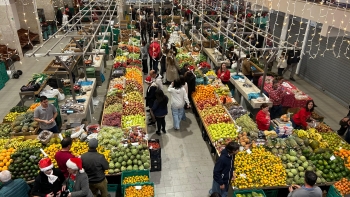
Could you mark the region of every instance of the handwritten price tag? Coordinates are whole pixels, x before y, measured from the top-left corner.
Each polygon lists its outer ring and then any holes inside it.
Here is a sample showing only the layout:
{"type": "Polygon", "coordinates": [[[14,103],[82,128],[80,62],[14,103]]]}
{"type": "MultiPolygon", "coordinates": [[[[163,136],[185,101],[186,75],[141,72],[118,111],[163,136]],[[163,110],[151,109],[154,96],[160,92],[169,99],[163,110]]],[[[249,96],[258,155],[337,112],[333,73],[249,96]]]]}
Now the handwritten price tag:
{"type": "Polygon", "coordinates": [[[248,149],[245,151],[249,154],[251,154],[252,153],[250,149],[248,149]]]}
{"type": "Polygon", "coordinates": [[[245,178],[246,178],[246,174],[240,174],[240,177],[245,178]]]}
{"type": "Polygon", "coordinates": [[[335,159],[336,159],[334,155],[333,154],[330,158],[331,162],[332,161],[335,159]]]}
{"type": "Polygon", "coordinates": [[[135,186],[135,189],[139,190],[142,189],[142,186],[135,186]]]}

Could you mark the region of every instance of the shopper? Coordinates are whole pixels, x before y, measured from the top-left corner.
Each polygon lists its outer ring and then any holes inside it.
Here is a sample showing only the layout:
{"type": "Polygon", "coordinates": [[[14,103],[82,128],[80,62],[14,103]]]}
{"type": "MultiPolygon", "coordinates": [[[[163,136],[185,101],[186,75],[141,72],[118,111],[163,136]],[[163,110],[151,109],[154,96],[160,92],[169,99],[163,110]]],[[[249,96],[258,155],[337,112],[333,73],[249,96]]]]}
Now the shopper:
{"type": "Polygon", "coordinates": [[[106,197],[108,196],[107,185],[107,181],[104,172],[109,169],[109,164],[108,162],[103,155],[97,152],[98,142],[98,140],[94,138],[91,138],[88,144],[89,149],[88,152],[81,155],[82,164],[84,169],[85,170],[89,180],[89,187],[93,194],[96,196],[100,193],[101,197],[106,197]]]}
{"type": "Polygon", "coordinates": [[[215,192],[211,194],[210,197],[222,197],[219,193],[215,192]]]}
{"type": "Polygon", "coordinates": [[[250,60],[250,56],[248,53],[245,58],[243,60],[241,68],[241,71],[243,74],[244,75],[249,79],[247,80],[251,80],[253,79],[252,75],[251,64],[250,60]]]}
{"type": "Polygon", "coordinates": [[[264,130],[269,130],[270,124],[270,116],[269,107],[266,103],[262,103],[260,107],[260,111],[257,113],[256,118],[256,122],[259,130],[266,131],[264,130]]]}
{"type": "Polygon", "coordinates": [[[145,79],[145,83],[148,84],[148,88],[147,86],[145,101],[146,99],[146,107],[152,108],[153,105],[155,100],[156,100],[156,91],[158,88],[157,84],[153,81],[152,82],[152,78],[149,76],[145,79]]]}
{"type": "Polygon", "coordinates": [[[315,172],[311,171],[306,171],[305,173],[304,184],[303,186],[295,185],[291,185],[289,188],[289,192],[288,197],[322,197],[323,195],[322,190],[317,186],[315,186],[317,179],[318,178],[315,172]]]}
{"type": "Polygon", "coordinates": [[[149,74],[151,77],[153,82],[155,82],[158,88],[162,90],[163,90],[162,76],[160,74],[156,74],[158,73],[154,70],[151,70],[149,74]]]}
{"type": "Polygon", "coordinates": [[[350,143],[350,120],[348,120],[347,123],[347,133],[345,130],[346,134],[345,137],[345,141],[348,143],[350,143]]]}
{"type": "Polygon", "coordinates": [[[141,32],[141,38],[142,42],[147,42],[147,38],[146,34],[147,30],[147,23],[144,17],[145,16],[141,16],[141,29],[140,34],[141,32]]]}
{"type": "Polygon", "coordinates": [[[315,105],[313,100],[309,100],[308,102],[307,100],[306,106],[301,109],[292,117],[291,121],[294,129],[309,129],[310,127],[307,122],[308,120],[314,121],[314,120],[311,116],[311,115],[314,110],[315,105]]]}
{"type": "Polygon", "coordinates": [[[294,45],[294,50],[288,50],[287,52],[288,56],[287,65],[286,69],[283,72],[283,76],[285,73],[285,72],[291,68],[292,69],[290,75],[290,79],[291,81],[295,81],[294,76],[296,69],[298,62],[299,64],[300,59],[301,51],[296,49],[295,48],[296,47],[298,46],[298,42],[295,42],[294,45]]]}
{"type": "Polygon", "coordinates": [[[11,178],[12,178],[10,171],[6,170],[2,170],[4,171],[0,172],[0,181],[2,184],[0,191],[0,196],[5,197],[26,197],[30,196],[28,194],[30,190],[30,188],[28,184],[23,180],[25,179],[16,179],[12,180],[11,178]]]}
{"type": "Polygon", "coordinates": [[[230,71],[226,68],[226,64],[224,63],[222,63],[219,70],[217,72],[217,76],[221,81],[222,83],[226,85],[227,84],[230,82],[230,71]]]}
{"type": "Polygon", "coordinates": [[[147,75],[148,71],[148,55],[149,57],[148,51],[148,47],[145,40],[142,41],[142,46],[140,50],[142,62],[142,68],[143,66],[142,72],[143,70],[144,75],[147,75]]]}
{"type": "MultiPolygon", "coordinates": [[[[184,76],[180,76],[180,80],[182,85],[182,88],[183,86],[185,90],[188,97],[188,85],[186,81],[184,76]]],[[[184,106],[183,115],[181,120],[185,121],[187,119],[186,116],[186,111],[184,110],[188,109],[186,103],[184,106]]]]}
{"type": "Polygon", "coordinates": [[[81,21],[82,19],[80,14],[79,13],[79,8],[75,6],[75,15],[79,15],[78,14],[80,15],[75,17],[75,22],[77,23],[76,26],[76,30],[78,31],[82,29],[82,28],[81,24],[82,25],[81,21]]]}
{"type": "Polygon", "coordinates": [[[180,76],[183,75],[183,77],[188,70],[189,72],[189,63],[185,63],[182,68],[181,68],[179,72],[180,76]]]}
{"type": "Polygon", "coordinates": [[[65,182],[64,186],[62,188],[63,191],[69,191],[68,197],[92,197],[94,196],[89,188],[89,180],[87,175],[82,167],[82,160],[79,158],[70,158],[66,163],[67,169],[69,173],[69,175],[65,182]]]}
{"type": "Polygon", "coordinates": [[[39,161],[39,165],[40,171],[38,175],[35,179],[34,185],[32,189],[31,194],[34,196],[57,197],[61,197],[61,189],[63,184],[65,180],[65,178],[63,174],[60,169],[54,168],[50,158],[44,158],[39,161]]]}
{"type": "Polygon", "coordinates": [[[277,79],[274,79],[273,82],[272,86],[272,90],[269,93],[269,98],[273,103],[273,105],[270,110],[270,115],[271,119],[279,118],[282,112],[282,104],[281,106],[283,95],[284,95],[283,88],[277,79]]]}
{"type": "Polygon", "coordinates": [[[167,109],[168,100],[169,100],[162,90],[158,89],[157,89],[155,93],[156,97],[154,104],[151,109],[151,113],[152,113],[157,123],[157,129],[156,134],[161,135],[161,130],[163,133],[167,133],[166,132],[165,126],[166,127],[165,117],[168,113],[168,107],[167,109]]]}
{"type": "Polygon", "coordinates": [[[40,106],[37,107],[34,111],[34,120],[38,122],[39,122],[39,126],[40,130],[46,130],[50,131],[54,133],[58,133],[59,131],[55,121],[55,119],[57,116],[58,115],[56,107],[51,104],[49,104],[48,99],[46,96],[41,96],[40,99],[40,106]]]}
{"type": "Polygon", "coordinates": [[[70,151],[70,150],[72,143],[72,139],[70,138],[65,138],[61,141],[61,145],[62,149],[55,154],[55,159],[57,162],[59,168],[64,175],[66,179],[67,178],[69,173],[68,173],[66,165],[67,160],[75,157],[70,151]]]}
{"type": "Polygon", "coordinates": [[[158,72],[158,64],[160,57],[161,53],[160,43],[159,45],[158,40],[159,39],[155,38],[154,39],[151,43],[148,50],[150,58],[150,70],[152,69],[158,72]]]}
{"type": "MultiPolygon", "coordinates": [[[[184,76],[185,78],[185,80],[187,84],[188,89],[187,93],[189,100],[192,106],[193,103],[192,94],[194,91],[195,93],[196,83],[196,77],[193,73],[192,71],[187,71],[184,76]]],[[[194,112],[195,109],[196,108],[192,108],[194,112]]]]}
{"type": "Polygon", "coordinates": [[[163,74],[166,72],[166,59],[168,51],[166,43],[164,43],[162,47],[162,49],[161,53],[162,53],[160,61],[161,67],[160,71],[160,75],[163,76],[163,82],[165,85],[167,81],[166,80],[166,75],[163,74]]]}
{"type": "Polygon", "coordinates": [[[213,181],[212,188],[209,192],[210,196],[211,195],[216,192],[220,194],[223,197],[227,197],[229,186],[230,188],[230,183],[231,179],[235,180],[234,171],[234,167],[235,155],[238,153],[239,149],[239,144],[236,142],[231,141],[226,145],[225,149],[222,150],[219,158],[215,164],[213,172],[213,181]]]}
{"type": "Polygon", "coordinates": [[[278,72],[278,76],[283,76],[283,72],[287,66],[287,56],[284,54],[282,54],[277,61],[278,61],[278,66],[277,64],[278,72]]]}
{"type": "Polygon", "coordinates": [[[166,75],[166,79],[168,82],[172,82],[178,79],[179,79],[179,71],[180,69],[177,63],[177,61],[174,55],[174,52],[170,49],[167,54],[166,61],[166,71],[167,69],[166,75]]]}
{"type": "Polygon", "coordinates": [[[349,109],[348,114],[341,120],[339,124],[340,124],[341,127],[340,128],[337,132],[340,136],[344,135],[344,134],[348,128],[348,124],[347,124],[350,119],[350,102],[348,108],[349,109]]]}
{"type": "Polygon", "coordinates": [[[185,102],[187,105],[187,107],[190,107],[190,105],[187,94],[185,89],[182,85],[181,81],[178,79],[177,79],[169,86],[168,90],[171,94],[171,106],[173,118],[173,125],[175,130],[179,130],[180,128],[180,122],[182,118],[184,111],[183,113],[185,102]]]}

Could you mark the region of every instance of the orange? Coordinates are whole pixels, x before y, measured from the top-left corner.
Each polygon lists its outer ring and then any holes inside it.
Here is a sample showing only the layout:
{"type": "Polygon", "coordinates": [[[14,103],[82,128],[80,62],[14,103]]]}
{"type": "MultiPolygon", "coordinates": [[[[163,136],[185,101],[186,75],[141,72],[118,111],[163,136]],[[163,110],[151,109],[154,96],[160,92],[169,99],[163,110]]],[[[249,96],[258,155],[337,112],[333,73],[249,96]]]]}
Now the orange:
{"type": "Polygon", "coordinates": [[[5,153],[8,151],[5,149],[4,149],[0,152],[5,153]]]}
{"type": "Polygon", "coordinates": [[[6,156],[9,156],[13,153],[10,152],[6,152],[6,156]]]}
{"type": "Polygon", "coordinates": [[[4,163],[8,162],[8,159],[5,158],[5,160],[4,158],[2,162],[4,163]]]}
{"type": "Polygon", "coordinates": [[[7,166],[5,166],[1,169],[3,170],[7,170],[8,169],[7,166]]]}
{"type": "Polygon", "coordinates": [[[6,158],[4,156],[0,156],[0,161],[1,161],[6,158]]]}
{"type": "Polygon", "coordinates": [[[11,163],[12,162],[6,162],[6,166],[9,166],[11,163]]]}
{"type": "Polygon", "coordinates": [[[10,158],[10,156],[8,154],[5,158],[9,160],[10,158]]]}
{"type": "Polygon", "coordinates": [[[0,162],[0,167],[3,167],[4,165],[4,163],[2,162],[0,162]]]}

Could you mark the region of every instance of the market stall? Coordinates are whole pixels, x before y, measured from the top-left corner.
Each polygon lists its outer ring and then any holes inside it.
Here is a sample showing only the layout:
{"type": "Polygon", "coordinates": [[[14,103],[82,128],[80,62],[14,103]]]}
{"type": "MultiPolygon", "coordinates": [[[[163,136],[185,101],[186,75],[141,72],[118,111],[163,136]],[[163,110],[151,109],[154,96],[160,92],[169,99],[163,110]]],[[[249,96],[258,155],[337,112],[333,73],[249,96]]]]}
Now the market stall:
{"type": "MultiPolygon", "coordinates": [[[[295,85],[288,81],[283,81],[282,86],[285,92],[285,93],[282,97],[282,101],[281,105],[284,107],[293,108],[300,108],[305,107],[308,100],[312,100],[312,98],[298,89],[295,85]]],[[[272,83],[274,78],[271,76],[267,76],[265,80],[264,90],[269,94],[272,89],[272,83]]],[[[262,84],[262,77],[260,77],[258,82],[259,86],[260,88],[262,84]]]]}

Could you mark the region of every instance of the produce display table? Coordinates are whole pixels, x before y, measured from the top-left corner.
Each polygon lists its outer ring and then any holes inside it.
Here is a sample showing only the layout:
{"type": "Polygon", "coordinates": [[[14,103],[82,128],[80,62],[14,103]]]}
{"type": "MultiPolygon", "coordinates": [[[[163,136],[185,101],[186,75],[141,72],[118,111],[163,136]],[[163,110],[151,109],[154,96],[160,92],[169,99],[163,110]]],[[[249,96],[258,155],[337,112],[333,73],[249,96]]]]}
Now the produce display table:
{"type": "MultiPolygon", "coordinates": [[[[94,113],[93,108],[92,97],[95,90],[96,92],[96,79],[94,78],[87,78],[88,81],[92,81],[93,82],[91,91],[86,92],[86,94],[84,95],[77,96],[76,99],[85,99],[84,106],[84,111],[81,113],[76,113],[70,114],[62,113],[62,110],[61,112],[61,116],[63,123],[66,119],[69,123],[82,123],[80,122],[84,119],[87,119],[88,122],[91,122],[91,118],[92,118],[91,114],[94,113]]],[[[60,107],[67,99],[71,99],[71,98],[67,98],[63,101],[60,101],[60,107]]],[[[81,78],[80,81],[82,80],[81,78]]]]}
{"type": "Polygon", "coordinates": [[[49,78],[48,76],[48,78],[44,80],[40,87],[37,91],[31,91],[19,92],[19,94],[22,106],[24,106],[25,99],[26,101],[27,99],[25,98],[31,99],[35,99],[35,96],[40,94],[40,93],[42,90],[46,85],[49,78]]]}
{"type": "Polygon", "coordinates": [[[207,41],[207,40],[202,34],[198,33],[193,33],[193,32],[191,29],[189,33],[190,34],[194,42],[196,42],[198,44],[202,44],[203,41],[207,41]]]}
{"type": "MultiPolygon", "coordinates": [[[[294,108],[298,108],[305,107],[306,103],[308,100],[312,100],[312,98],[299,90],[298,89],[298,88],[288,81],[284,81],[282,85],[284,89],[286,92],[282,97],[282,106],[285,107],[294,108]]],[[[272,89],[272,83],[274,78],[271,76],[267,76],[265,80],[264,90],[268,93],[270,93],[272,89]]],[[[261,86],[262,82],[262,77],[260,77],[258,83],[259,87],[261,86]]]]}
{"type": "MultiPolygon", "coordinates": [[[[261,101],[258,99],[249,99],[248,93],[260,93],[260,89],[257,87],[244,76],[245,82],[241,82],[238,80],[234,80],[231,76],[230,81],[230,82],[236,87],[235,92],[237,92],[240,97],[240,101],[238,101],[243,107],[244,105],[244,100],[246,100],[252,107],[252,108],[256,109],[260,108],[261,104],[266,103],[271,107],[272,107],[272,102],[270,101],[261,101]],[[251,87],[242,86],[245,84],[249,84],[251,87]]],[[[265,97],[267,96],[265,95],[264,95],[265,97]]]]}
{"type": "Polygon", "coordinates": [[[224,63],[227,65],[231,64],[230,63],[228,60],[222,61],[218,61],[216,58],[216,56],[221,58],[222,56],[220,52],[219,51],[216,55],[215,53],[215,49],[211,48],[203,48],[204,53],[208,56],[207,61],[208,62],[210,63],[212,68],[216,68],[220,67],[221,64],[224,63]]]}

